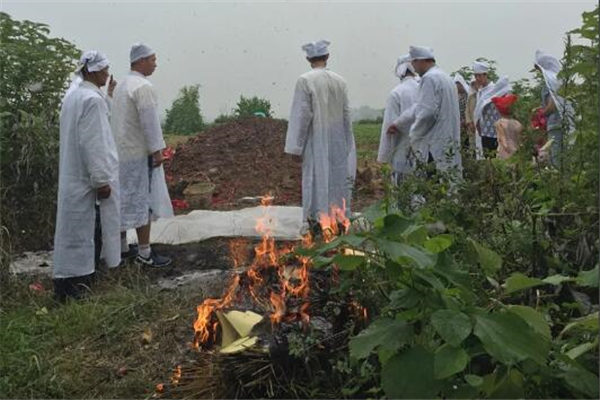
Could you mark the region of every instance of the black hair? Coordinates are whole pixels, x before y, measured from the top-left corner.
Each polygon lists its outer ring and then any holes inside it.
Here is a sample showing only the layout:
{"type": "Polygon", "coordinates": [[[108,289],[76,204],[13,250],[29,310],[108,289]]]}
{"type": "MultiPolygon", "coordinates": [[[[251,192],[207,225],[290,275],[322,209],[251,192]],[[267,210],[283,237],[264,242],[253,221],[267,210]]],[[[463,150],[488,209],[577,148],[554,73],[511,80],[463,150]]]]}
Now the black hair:
{"type": "Polygon", "coordinates": [[[324,55],[310,58],[307,57],[309,62],[313,63],[316,62],[325,61],[328,59],[329,55],[330,54],[328,54],[324,55]]]}

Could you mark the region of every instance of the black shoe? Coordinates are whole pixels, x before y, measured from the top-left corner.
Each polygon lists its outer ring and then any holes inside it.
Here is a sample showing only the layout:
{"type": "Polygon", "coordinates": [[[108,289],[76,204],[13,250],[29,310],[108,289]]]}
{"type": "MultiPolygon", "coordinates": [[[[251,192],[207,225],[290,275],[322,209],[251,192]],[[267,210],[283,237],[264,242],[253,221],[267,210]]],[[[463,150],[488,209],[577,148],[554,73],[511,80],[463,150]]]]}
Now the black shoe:
{"type": "Polygon", "coordinates": [[[150,258],[145,258],[138,254],[135,260],[136,264],[150,267],[161,268],[168,267],[172,262],[171,258],[166,257],[158,255],[151,250],[150,258]]]}
{"type": "Polygon", "coordinates": [[[96,278],[96,274],[93,273],[88,275],[68,278],[59,278],[53,279],[54,293],[54,299],[62,303],[65,302],[69,297],[77,300],[83,298],[89,292],[92,285],[96,278]]]}
{"type": "Polygon", "coordinates": [[[129,248],[127,252],[121,252],[121,259],[124,260],[130,260],[135,258],[138,254],[138,245],[136,244],[129,244],[129,248]]]}

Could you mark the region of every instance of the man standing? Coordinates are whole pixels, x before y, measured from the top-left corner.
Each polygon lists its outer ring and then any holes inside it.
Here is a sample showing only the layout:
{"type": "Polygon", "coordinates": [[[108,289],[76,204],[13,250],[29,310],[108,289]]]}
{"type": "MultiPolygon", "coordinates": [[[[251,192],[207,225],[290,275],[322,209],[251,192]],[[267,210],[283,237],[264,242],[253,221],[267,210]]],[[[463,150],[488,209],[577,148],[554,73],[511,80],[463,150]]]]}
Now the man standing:
{"type": "Polygon", "coordinates": [[[461,135],[461,141],[463,153],[463,157],[466,154],[470,146],[466,120],[466,116],[468,96],[470,91],[470,86],[466,82],[464,78],[460,73],[456,73],[453,78],[455,84],[457,89],[459,100],[460,125],[461,135]]]}
{"type": "Polygon", "coordinates": [[[496,121],[500,119],[500,115],[491,100],[489,93],[494,88],[494,83],[489,81],[488,76],[489,66],[486,62],[478,61],[473,62],[473,69],[474,75],[479,87],[477,98],[476,110],[479,108],[480,112],[475,119],[475,124],[481,141],[481,145],[484,150],[485,155],[495,156],[495,152],[498,146],[497,135],[495,128],[496,121]]]}
{"type": "Polygon", "coordinates": [[[383,120],[377,161],[383,163],[391,163],[393,174],[393,182],[396,186],[402,181],[403,177],[411,173],[412,169],[411,163],[409,159],[410,147],[410,143],[408,135],[412,121],[401,118],[402,113],[408,114],[410,109],[415,102],[419,85],[417,80],[416,73],[411,63],[410,56],[407,54],[398,59],[395,71],[396,76],[400,79],[400,83],[392,90],[387,99],[383,120]]]}
{"type": "Polygon", "coordinates": [[[115,91],[113,101],[112,126],[118,148],[120,162],[121,212],[121,246],[124,256],[132,256],[131,251],[127,244],[126,231],[133,228],[137,230],[138,252],[135,263],[155,267],[164,267],[170,265],[171,259],[156,254],[150,247],[150,237],[151,221],[160,217],[172,217],[173,213],[164,175],[162,150],[166,147],[159,121],[157,96],[153,87],[148,78],[156,68],[156,53],[145,44],[133,44],[130,53],[131,71],[115,91]]]}
{"type": "Polygon", "coordinates": [[[94,235],[96,219],[96,206],[99,202],[99,208],[102,231],[103,256],[109,268],[117,267],[120,263],[119,224],[120,226],[119,208],[118,156],[109,121],[109,112],[105,94],[99,89],[107,84],[109,61],[104,55],[96,51],[88,51],[81,57],[77,72],[82,81],[67,94],[63,100],[60,116],[60,146],[57,221],[54,242],[54,260],[53,279],[55,295],[58,300],[63,301],[68,297],[79,298],[86,286],[90,285],[95,272],[95,252],[94,235]]]}
{"type": "Polygon", "coordinates": [[[409,52],[414,69],[421,77],[414,113],[415,120],[410,129],[410,139],[411,147],[420,163],[435,162],[436,170],[443,171],[455,169],[458,174],[462,174],[462,167],[460,149],[460,126],[459,103],[456,87],[452,79],[437,66],[432,49],[425,47],[411,46],[409,52]]]}
{"type": "Polygon", "coordinates": [[[287,133],[284,152],[303,156],[302,199],[304,217],[312,228],[318,221],[320,214],[327,214],[332,206],[344,208],[349,216],[352,188],[356,171],[356,153],[349,108],[346,84],[342,77],[326,68],[329,56],[328,41],[320,40],[302,46],[312,70],[301,75],[296,84],[287,133]]]}
{"type": "Polygon", "coordinates": [[[535,53],[534,69],[543,75],[544,84],[541,93],[542,106],[540,112],[547,118],[546,131],[547,129],[548,140],[552,140],[550,155],[551,164],[555,167],[560,167],[560,155],[563,145],[563,134],[566,126],[568,134],[573,130],[574,111],[572,105],[557,93],[563,82],[557,77],[561,67],[559,61],[554,57],[539,50],[535,53]]]}

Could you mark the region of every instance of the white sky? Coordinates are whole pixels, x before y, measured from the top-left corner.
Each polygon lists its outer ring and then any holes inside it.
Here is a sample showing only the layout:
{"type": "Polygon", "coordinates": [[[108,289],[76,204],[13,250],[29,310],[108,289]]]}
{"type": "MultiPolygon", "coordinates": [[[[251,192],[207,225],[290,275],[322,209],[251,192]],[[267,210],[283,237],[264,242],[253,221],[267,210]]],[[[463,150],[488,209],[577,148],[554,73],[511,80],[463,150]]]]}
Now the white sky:
{"type": "Polygon", "coordinates": [[[0,9],[15,19],[26,19],[49,24],[52,36],[64,37],[83,50],[94,49],[104,52],[111,61],[111,71],[118,80],[127,73],[129,49],[133,42],[142,41],[157,50],[159,67],[151,78],[158,92],[162,111],[169,106],[183,85],[200,84],[200,102],[203,116],[209,120],[232,109],[241,95],[265,97],[271,101],[276,116],[287,118],[296,77],[309,69],[300,46],[309,41],[324,39],[331,41],[329,67],[346,78],[348,83],[352,107],[366,105],[382,109],[389,90],[397,83],[392,71],[397,57],[407,51],[410,44],[434,47],[438,65],[449,73],[479,57],[497,60],[500,75],[508,75],[513,80],[530,76],[534,51],[538,48],[562,58],[565,32],[581,26],[581,12],[594,10],[597,1],[473,1],[315,2],[297,1],[179,2],[21,1],[0,1],[0,9]]]}

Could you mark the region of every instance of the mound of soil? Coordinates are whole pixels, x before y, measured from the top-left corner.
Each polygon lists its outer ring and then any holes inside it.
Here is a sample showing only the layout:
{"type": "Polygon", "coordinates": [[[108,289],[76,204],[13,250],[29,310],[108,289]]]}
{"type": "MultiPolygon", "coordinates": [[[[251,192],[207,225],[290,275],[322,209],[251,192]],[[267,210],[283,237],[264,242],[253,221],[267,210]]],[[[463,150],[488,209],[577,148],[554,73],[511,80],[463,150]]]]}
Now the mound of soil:
{"type": "MultiPolygon", "coordinates": [[[[221,209],[233,209],[256,204],[239,201],[245,197],[255,197],[269,193],[275,197],[274,205],[301,205],[302,199],[301,195],[302,163],[301,157],[285,154],[284,150],[287,121],[275,119],[252,117],[214,126],[200,133],[177,147],[174,156],[165,166],[172,199],[186,199],[184,192],[189,185],[198,183],[214,185],[214,190],[208,201],[200,207],[194,205],[190,208],[221,209]]],[[[359,162],[352,209],[358,210],[381,196],[380,180],[374,179],[374,172],[379,167],[359,162]]]]}
{"type": "Polygon", "coordinates": [[[301,158],[283,153],[287,125],[287,121],[264,118],[248,118],[216,126],[202,132],[177,148],[174,156],[166,169],[171,193],[174,198],[183,198],[183,191],[190,183],[209,182],[215,185],[210,208],[227,209],[235,207],[240,198],[259,196],[269,193],[275,196],[274,204],[301,205],[301,158]]]}

